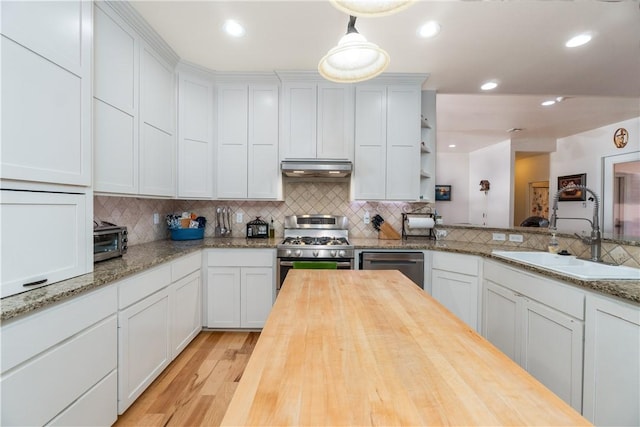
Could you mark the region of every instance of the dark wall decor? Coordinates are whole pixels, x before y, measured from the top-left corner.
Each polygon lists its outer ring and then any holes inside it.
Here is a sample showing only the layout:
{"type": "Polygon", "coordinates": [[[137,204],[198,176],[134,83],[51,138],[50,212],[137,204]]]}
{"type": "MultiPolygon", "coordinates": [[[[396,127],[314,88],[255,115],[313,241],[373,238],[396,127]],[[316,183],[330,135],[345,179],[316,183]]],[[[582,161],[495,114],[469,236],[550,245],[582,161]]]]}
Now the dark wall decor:
{"type": "MultiPolygon", "coordinates": [[[[559,176],[557,186],[558,190],[568,186],[574,186],[581,185],[586,186],[586,173],[581,174],[572,175],[564,176],[559,176]]],[[[563,192],[559,194],[558,201],[586,201],[586,195],[585,191],[578,189],[574,190],[568,190],[563,192]]]]}
{"type": "Polygon", "coordinates": [[[436,201],[451,201],[451,185],[435,185],[435,197],[436,201]]]}

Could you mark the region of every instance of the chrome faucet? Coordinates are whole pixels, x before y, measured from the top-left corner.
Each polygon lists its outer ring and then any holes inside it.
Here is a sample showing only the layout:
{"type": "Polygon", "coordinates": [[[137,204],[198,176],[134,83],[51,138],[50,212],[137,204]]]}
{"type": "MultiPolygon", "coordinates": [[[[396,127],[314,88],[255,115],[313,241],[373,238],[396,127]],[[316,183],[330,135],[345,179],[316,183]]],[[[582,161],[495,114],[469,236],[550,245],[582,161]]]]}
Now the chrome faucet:
{"type": "Polygon", "coordinates": [[[591,261],[602,262],[601,255],[601,236],[599,224],[599,199],[595,192],[583,185],[572,185],[559,189],[553,200],[552,214],[550,218],[549,228],[552,232],[557,230],[557,220],[560,219],[585,220],[591,224],[591,233],[590,237],[582,236],[576,233],[575,234],[583,243],[591,246],[591,261]],[[584,218],[573,218],[567,217],[563,218],[557,216],[558,202],[560,194],[572,190],[582,190],[591,194],[594,199],[593,219],[591,220],[584,218]]]}

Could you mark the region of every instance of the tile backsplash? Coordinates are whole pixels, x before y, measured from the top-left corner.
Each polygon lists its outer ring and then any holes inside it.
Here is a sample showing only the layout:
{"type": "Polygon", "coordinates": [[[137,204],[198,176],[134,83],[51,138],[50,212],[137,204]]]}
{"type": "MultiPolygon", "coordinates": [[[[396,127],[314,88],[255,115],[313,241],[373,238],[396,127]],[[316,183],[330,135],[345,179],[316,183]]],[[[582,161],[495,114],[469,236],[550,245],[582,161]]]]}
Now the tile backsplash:
{"type": "Polygon", "coordinates": [[[164,218],[167,213],[188,211],[207,218],[205,236],[209,237],[214,235],[217,207],[230,207],[232,237],[245,237],[246,223],[258,216],[269,222],[273,217],[276,237],[283,236],[283,222],[285,216],[297,214],[323,214],[344,215],[349,218],[350,237],[369,238],[377,238],[377,232],[371,224],[363,224],[364,213],[368,210],[371,217],[377,214],[381,215],[397,232],[401,232],[401,212],[421,207],[424,203],[388,202],[349,202],[349,181],[317,181],[285,180],[284,185],[285,201],[165,200],[110,196],[94,196],[94,218],[129,227],[130,245],[138,244],[168,238],[168,233],[164,218]],[[153,224],[153,213],[160,213],[161,224],[153,224]],[[243,213],[243,223],[236,223],[236,213],[243,213]]]}
{"type": "MultiPolygon", "coordinates": [[[[210,237],[214,235],[216,212],[217,207],[230,207],[232,237],[245,237],[246,223],[258,216],[269,222],[273,217],[276,237],[282,237],[284,216],[298,214],[322,214],[345,215],[349,218],[349,236],[355,238],[377,238],[378,234],[371,224],[363,224],[364,213],[368,210],[371,217],[379,213],[396,231],[401,232],[401,213],[423,207],[425,203],[389,202],[349,202],[349,181],[316,181],[284,180],[285,201],[222,201],[168,200],[110,196],[94,196],[94,218],[129,227],[129,245],[132,245],[169,238],[165,217],[167,213],[188,211],[207,218],[205,236],[210,237]],[[160,214],[160,224],[153,224],[153,213],[160,214]],[[236,223],[236,213],[243,213],[243,223],[236,223]]],[[[640,268],[640,246],[622,245],[606,242],[602,246],[604,261],[640,268]]],[[[445,227],[449,232],[445,240],[450,240],[488,244],[496,244],[492,239],[492,229],[483,230],[476,227],[445,227]]],[[[528,233],[519,229],[518,233],[524,236],[523,243],[504,242],[504,246],[515,246],[545,251],[549,234],[537,232],[528,233]]],[[[559,236],[561,247],[581,257],[588,257],[589,248],[576,239],[569,236],[559,236]]]]}

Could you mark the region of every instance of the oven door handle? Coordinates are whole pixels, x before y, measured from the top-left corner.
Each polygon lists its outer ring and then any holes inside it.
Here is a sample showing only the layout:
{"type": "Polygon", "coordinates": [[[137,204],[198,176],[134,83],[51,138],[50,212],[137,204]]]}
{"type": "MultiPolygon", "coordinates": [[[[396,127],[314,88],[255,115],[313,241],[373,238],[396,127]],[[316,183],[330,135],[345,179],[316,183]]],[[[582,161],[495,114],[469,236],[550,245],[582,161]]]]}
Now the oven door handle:
{"type": "MultiPolygon", "coordinates": [[[[351,268],[351,262],[337,262],[337,266],[338,268],[343,267],[351,268]]],[[[293,261],[280,261],[279,264],[284,267],[293,267],[293,261]]],[[[324,259],[321,261],[325,261],[324,259]]],[[[331,260],[329,259],[328,259],[329,261],[331,260]]]]}

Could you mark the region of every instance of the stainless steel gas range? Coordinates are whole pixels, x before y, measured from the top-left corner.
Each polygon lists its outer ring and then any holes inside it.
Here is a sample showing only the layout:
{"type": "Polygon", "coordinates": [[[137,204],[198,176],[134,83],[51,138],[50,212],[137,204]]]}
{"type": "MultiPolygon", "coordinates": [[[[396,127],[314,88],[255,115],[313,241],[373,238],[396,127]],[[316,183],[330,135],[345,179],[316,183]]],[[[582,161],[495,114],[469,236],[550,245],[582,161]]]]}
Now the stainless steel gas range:
{"type": "Polygon", "coordinates": [[[278,260],[277,267],[278,282],[277,289],[280,289],[288,272],[292,268],[295,261],[317,262],[328,261],[337,262],[337,269],[354,269],[354,249],[348,240],[348,218],[344,216],[324,215],[314,214],[316,215],[298,215],[285,217],[284,226],[284,241],[277,246],[277,256],[278,260]]]}

